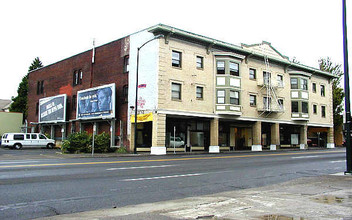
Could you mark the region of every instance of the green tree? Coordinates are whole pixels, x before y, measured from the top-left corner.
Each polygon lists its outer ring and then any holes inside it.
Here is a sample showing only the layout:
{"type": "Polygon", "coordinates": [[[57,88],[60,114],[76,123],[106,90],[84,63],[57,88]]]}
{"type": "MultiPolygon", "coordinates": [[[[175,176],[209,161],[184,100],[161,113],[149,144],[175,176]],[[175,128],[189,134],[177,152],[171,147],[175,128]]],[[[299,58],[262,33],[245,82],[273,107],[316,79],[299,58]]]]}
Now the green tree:
{"type": "Polygon", "coordinates": [[[343,116],[342,114],[344,109],[343,107],[344,91],[340,84],[342,76],[343,76],[343,72],[341,69],[341,64],[335,64],[331,61],[330,57],[326,57],[328,58],[323,58],[319,59],[319,64],[320,70],[328,72],[333,74],[333,75],[337,77],[332,79],[333,105],[333,111],[334,127],[337,128],[337,127],[342,125],[343,123],[343,116]]]}
{"type": "MultiPolygon", "coordinates": [[[[27,102],[28,90],[28,73],[22,78],[22,79],[17,90],[17,96],[13,98],[12,99],[12,103],[10,107],[10,111],[13,112],[19,112],[23,113],[23,123],[26,118],[27,118],[28,112],[27,102]]],[[[39,58],[40,57],[36,57],[30,66],[28,70],[28,72],[29,72],[38,68],[39,68],[43,67],[42,63],[39,58]]]]}

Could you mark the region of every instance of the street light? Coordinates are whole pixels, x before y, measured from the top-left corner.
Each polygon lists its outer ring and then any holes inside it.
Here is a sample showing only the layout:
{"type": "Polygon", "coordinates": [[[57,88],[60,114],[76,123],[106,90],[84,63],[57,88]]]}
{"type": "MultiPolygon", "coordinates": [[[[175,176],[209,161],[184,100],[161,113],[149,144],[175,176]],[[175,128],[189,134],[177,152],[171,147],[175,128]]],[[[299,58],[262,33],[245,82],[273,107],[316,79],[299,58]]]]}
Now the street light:
{"type": "Polygon", "coordinates": [[[154,40],[164,37],[164,35],[160,34],[161,35],[157,35],[153,38],[147,41],[139,47],[137,49],[137,60],[136,77],[136,90],[135,107],[135,118],[134,135],[134,154],[138,153],[137,152],[137,117],[138,104],[137,106],[138,98],[138,80],[139,62],[139,53],[140,49],[148,43],[154,40]]]}

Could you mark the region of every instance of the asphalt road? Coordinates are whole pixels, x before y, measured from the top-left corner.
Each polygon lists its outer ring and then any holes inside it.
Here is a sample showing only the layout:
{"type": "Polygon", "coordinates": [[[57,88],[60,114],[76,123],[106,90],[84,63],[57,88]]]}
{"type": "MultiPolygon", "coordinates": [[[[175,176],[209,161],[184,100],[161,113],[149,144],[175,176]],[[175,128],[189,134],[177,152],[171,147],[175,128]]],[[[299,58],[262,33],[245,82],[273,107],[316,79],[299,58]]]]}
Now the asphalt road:
{"type": "Polygon", "coordinates": [[[333,150],[278,152],[256,152],[221,154],[149,156],[132,157],[98,158],[72,158],[1,160],[0,154],[0,219],[27,219],[106,208],[118,207],[136,204],[170,200],[234,190],[268,185],[302,177],[336,173],[345,171],[345,149],[335,149],[333,150]]]}

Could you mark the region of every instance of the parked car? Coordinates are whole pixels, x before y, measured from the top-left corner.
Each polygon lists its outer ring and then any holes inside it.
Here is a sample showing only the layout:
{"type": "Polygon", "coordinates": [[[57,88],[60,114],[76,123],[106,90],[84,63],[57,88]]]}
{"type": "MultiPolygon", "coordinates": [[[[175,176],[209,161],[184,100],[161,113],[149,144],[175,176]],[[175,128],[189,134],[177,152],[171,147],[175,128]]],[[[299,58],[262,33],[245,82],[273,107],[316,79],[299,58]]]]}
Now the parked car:
{"type": "Polygon", "coordinates": [[[307,139],[307,143],[309,147],[322,147],[326,146],[325,140],[323,138],[319,138],[319,142],[317,137],[310,137],[307,139]],[[317,145],[319,144],[320,146],[317,145]]]}
{"type": "Polygon", "coordinates": [[[183,147],[185,143],[184,142],[181,137],[175,137],[171,136],[170,141],[170,147],[175,147],[173,146],[178,147],[183,147]]]}
{"type": "Polygon", "coordinates": [[[5,147],[17,149],[21,149],[23,147],[41,147],[54,148],[55,146],[55,140],[47,138],[45,135],[38,133],[5,133],[4,135],[3,133],[1,145],[5,147]]]}

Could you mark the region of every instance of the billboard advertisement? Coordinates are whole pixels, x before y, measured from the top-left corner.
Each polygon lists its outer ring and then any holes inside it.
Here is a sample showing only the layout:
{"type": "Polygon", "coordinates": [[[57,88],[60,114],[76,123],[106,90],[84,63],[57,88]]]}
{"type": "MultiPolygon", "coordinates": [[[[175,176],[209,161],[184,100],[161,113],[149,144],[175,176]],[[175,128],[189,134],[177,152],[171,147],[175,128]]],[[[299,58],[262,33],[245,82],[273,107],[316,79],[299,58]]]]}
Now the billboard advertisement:
{"type": "Polygon", "coordinates": [[[77,91],[77,108],[76,119],[88,119],[111,118],[115,118],[115,84],[109,84],[107,85],[101,86],[85,90],[77,91]]]}
{"type": "Polygon", "coordinates": [[[66,103],[67,95],[65,94],[61,94],[63,95],[59,95],[50,97],[43,98],[39,100],[39,111],[38,116],[39,114],[38,120],[40,123],[51,122],[65,122],[66,118],[66,103]]]}

